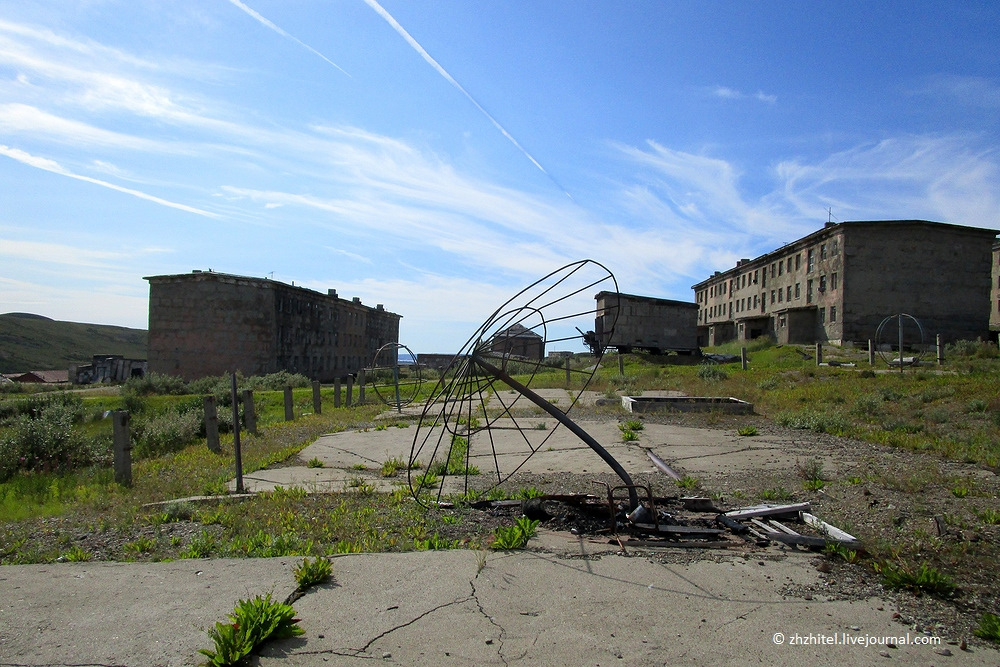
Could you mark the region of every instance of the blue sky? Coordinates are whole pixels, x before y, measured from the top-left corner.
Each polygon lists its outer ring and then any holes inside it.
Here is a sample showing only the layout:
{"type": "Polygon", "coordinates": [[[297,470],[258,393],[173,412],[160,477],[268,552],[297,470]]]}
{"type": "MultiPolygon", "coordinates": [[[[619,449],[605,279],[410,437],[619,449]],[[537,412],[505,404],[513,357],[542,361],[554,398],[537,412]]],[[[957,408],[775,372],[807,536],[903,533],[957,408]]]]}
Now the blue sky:
{"type": "Polygon", "coordinates": [[[993,2],[695,2],[300,0],[0,0],[0,312],[31,312],[58,319],[146,328],[149,276],[205,269],[262,277],[360,299],[402,314],[400,341],[417,352],[454,352],[492,310],[533,280],[575,260],[594,259],[612,270],[623,292],[694,301],[690,287],[711,274],[816,230],[831,214],[836,221],[915,218],[1000,229],[1000,4],[993,2]]]}

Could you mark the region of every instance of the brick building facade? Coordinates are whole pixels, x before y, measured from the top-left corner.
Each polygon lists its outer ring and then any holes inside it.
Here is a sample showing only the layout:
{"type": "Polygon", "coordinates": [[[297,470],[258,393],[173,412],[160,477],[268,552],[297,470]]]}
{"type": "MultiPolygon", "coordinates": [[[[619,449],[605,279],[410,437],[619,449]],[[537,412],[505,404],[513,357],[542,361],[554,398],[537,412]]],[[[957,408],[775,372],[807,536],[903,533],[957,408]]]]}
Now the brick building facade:
{"type": "Polygon", "coordinates": [[[325,382],[354,373],[370,363],[378,349],[385,343],[397,342],[400,316],[385,310],[381,304],[373,308],[362,304],[359,299],[343,300],[332,289],[327,294],[270,280],[210,272],[195,271],[189,274],[167,275],[146,277],[150,284],[148,368],[150,372],[179,376],[187,380],[239,371],[246,375],[262,375],[284,370],[325,382]]]}
{"type": "Polygon", "coordinates": [[[928,336],[940,334],[945,342],[988,336],[991,311],[985,307],[991,296],[990,277],[997,231],[917,220],[828,223],[818,231],[757,258],[741,260],[733,267],[693,286],[698,307],[699,343],[712,346],[733,340],[747,340],[763,335],[773,336],[778,343],[861,343],[873,338],[879,323],[887,316],[906,312],[919,320],[928,336]]]}

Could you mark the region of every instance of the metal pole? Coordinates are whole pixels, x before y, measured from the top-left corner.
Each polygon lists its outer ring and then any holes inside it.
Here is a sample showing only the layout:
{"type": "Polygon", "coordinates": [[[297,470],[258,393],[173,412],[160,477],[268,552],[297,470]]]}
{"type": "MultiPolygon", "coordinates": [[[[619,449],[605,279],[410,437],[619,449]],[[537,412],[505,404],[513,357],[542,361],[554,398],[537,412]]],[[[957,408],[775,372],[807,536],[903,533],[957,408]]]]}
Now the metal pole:
{"type": "Polygon", "coordinates": [[[393,376],[395,392],[395,398],[396,402],[397,412],[401,413],[401,400],[399,386],[399,372],[398,363],[393,366],[393,376]]]}
{"type": "Polygon", "coordinates": [[[900,373],[903,374],[903,335],[902,314],[898,314],[898,335],[899,357],[899,363],[900,373]]]}
{"type": "Polygon", "coordinates": [[[244,493],[240,436],[239,404],[237,394],[237,382],[236,373],[232,374],[231,388],[233,415],[234,448],[236,477],[236,493],[244,493]]]}
{"type": "Polygon", "coordinates": [[[632,479],[622,467],[597,441],[559,409],[530,389],[515,380],[502,370],[494,366],[477,354],[472,354],[472,360],[488,373],[501,380],[552,416],[582,440],[596,452],[628,486],[630,510],[639,506],[638,497],[632,479]]]}

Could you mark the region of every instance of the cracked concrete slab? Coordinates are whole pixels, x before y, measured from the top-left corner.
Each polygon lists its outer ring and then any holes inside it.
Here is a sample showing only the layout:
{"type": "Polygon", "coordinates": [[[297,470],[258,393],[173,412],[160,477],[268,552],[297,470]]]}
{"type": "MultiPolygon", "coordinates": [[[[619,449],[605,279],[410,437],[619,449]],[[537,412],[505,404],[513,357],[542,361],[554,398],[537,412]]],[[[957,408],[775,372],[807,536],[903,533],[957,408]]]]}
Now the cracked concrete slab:
{"type": "MultiPolygon", "coordinates": [[[[930,647],[898,644],[898,648],[850,645],[788,645],[792,637],[900,637],[906,630],[892,620],[893,610],[881,600],[849,601],[806,600],[782,595],[783,586],[816,581],[815,556],[796,554],[765,560],[732,556],[721,562],[698,560],[679,564],[638,557],[605,554],[598,558],[570,558],[542,551],[479,554],[467,551],[443,552],[343,556],[333,561],[337,583],[309,593],[296,603],[306,636],[272,644],[263,651],[259,665],[347,665],[375,659],[388,664],[425,665],[709,664],[740,665],[752,663],[791,665],[848,661],[862,665],[885,662],[880,650],[890,650],[895,664],[926,664],[943,658],[930,647]],[[775,643],[775,633],[781,633],[785,644],[775,643]]],[[[1000,652],[983,648],[961,653],[956,647],[948,664],[996,664],[1000,652]]]]}
{"type": "Polygon", "coordinates": [[[160,665],[169,667],[200,664],[204,659],[196,651],[213,646],[205,631],[226,617],[237,600],[271,592],[276,600],[284,600],[295,588],[293,568],[302,559],[284,558],[280,559],[246,559],[184,560],[167,563],[61,563],[49,565],[0,567],[0,665],[160,665]]]}

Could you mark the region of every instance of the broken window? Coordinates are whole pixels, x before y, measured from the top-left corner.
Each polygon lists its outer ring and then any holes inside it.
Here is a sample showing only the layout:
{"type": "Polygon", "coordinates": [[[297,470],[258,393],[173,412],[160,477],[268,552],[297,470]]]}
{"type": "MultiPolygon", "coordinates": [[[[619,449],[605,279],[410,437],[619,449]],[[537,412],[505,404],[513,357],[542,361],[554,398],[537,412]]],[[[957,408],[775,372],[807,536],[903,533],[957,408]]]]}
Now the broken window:
{"type": "Polygon", "coordinates": [[[792,299],[792,286],[787,286],[786,291],[786,301],[790,302],[792,299]]]}
{"type": "Polygon", "coordinates": [[[790,273],[792,272],[792,264],[793,260],[790,256],[787,261],[787,272],[790,273]]]}
{"type": "Polygon", "coordinates": [[[815,270],[815,254],[814,249],[809,249],[807,255],[807,272],[810,273],[815,270]]]}
{"type": "Polygon", "coordinates": [[[826,312],[825,308],[819,308],[819,318],[820,324],[825,324],[826,318],[826,312]]]}
{"type": "Polygon", "coordinates": [[[830,290],[838,290],[838,274],[835,272],[831,274],[830,281],[830,290]]]}
{"type": "Polygon", "coordinates": [[[820,259],[824,261],[827,257],[827,248],[826,244],[821,244],[820,249],[820,259]]]}
{"type": "Polygon", "coordinates": [[[809,279],[807,282],[807,303],[813,303],[813,280],[809,279]]]}
{"type": "Polygon", "coordinates": [[[795,255],[795,269],[797,272],[800,268],[801,253],[795,255]]]}
{"type": "Polygon", "coordinates": [[[836,306],[831,306],[830,309],[830,321],[831,323],[836,322],[836,306]]]}
{"type": "Polygon", "coordinates": [[[824,293],[827,288],[827,278],[824,274],[819,277],[819,286],[818,288],[820,293],[824,293]]]}
{"type": "Polygon", "coordinates": [[[800,283],[796,283],[795,286],[795,299],[799,299],[801,297],[800,288],[800,283]]]}
{"type": "Polygon", "coordinates": [[[783,274],[784,263],[783,261],[778,263],[778,276],[784,275],[783,274]]]}

